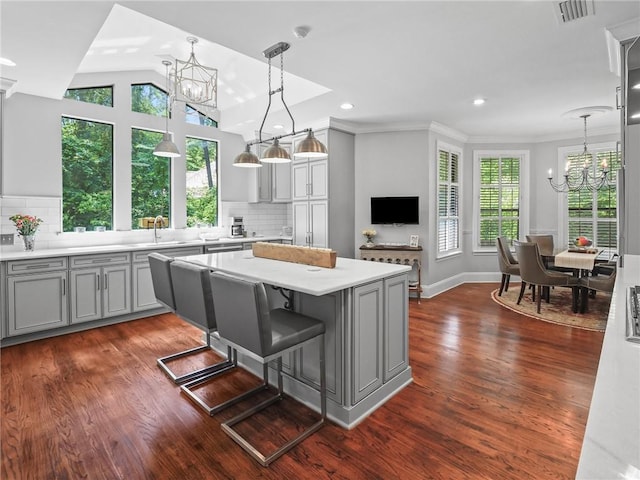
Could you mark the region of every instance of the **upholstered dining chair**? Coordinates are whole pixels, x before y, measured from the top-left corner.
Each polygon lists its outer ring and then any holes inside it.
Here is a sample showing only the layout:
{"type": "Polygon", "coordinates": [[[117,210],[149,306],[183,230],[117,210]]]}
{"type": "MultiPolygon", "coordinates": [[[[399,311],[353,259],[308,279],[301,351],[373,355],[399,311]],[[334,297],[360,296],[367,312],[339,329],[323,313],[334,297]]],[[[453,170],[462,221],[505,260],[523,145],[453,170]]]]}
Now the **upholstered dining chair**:
{"type": "Polygon", "coordinates": [[[597,265],[595,269],[596,274],[587,276],[580,278],[580,285],[587,288],[589,290],[593,290],[611,293],[614,287],[617,273],[617,264],[614,262],[607,262],[602,264],[597,265]]]}
{"type": "MultiPolygon", "coordinates": [[[[543,287],[565,286],[572,289],[572,309],[575,313],[577,310],[579,279],[572,275],[548,270],[543,263],[540,254],[538,244],[533,242],[522,242],[514,241],[517,256],[520,267],[520,275],[522,280],[520,293],[516,304],[520,304],[524,294],[527,284],[537,287],[537,291],[534,295],[537,303],[536,308],[537,313],[540,313],[540,307],[543,287]]],[[[547,295],[547,302],[550,300],[547,295]]]]}
{"type": "Polygon", "coordinates": [[[509,283],[511,275],[520,275],[520,267],[517,261],[513,256],[510,250],[507,238],[503,236],[499,236],[496,240],[498,261],[500,270],[502,274],[500,287],[498,295],[501,296],[504,291],[508,291],[509,283]]]}

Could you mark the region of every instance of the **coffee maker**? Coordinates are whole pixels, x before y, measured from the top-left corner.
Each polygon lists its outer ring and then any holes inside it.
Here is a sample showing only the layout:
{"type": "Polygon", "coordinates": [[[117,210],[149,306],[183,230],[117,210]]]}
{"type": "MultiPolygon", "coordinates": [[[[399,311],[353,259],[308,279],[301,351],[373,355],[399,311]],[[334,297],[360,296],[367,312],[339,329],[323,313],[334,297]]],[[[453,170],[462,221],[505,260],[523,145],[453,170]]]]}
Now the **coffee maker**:
{"type": "Polygon", "coordinates": [[[244,230],[243,221],[243,217],[235,216],[233,218],[232,216],[231,232],[231,236],[232,238],[236,238],[243,237],[245,232],[244,230]]]}

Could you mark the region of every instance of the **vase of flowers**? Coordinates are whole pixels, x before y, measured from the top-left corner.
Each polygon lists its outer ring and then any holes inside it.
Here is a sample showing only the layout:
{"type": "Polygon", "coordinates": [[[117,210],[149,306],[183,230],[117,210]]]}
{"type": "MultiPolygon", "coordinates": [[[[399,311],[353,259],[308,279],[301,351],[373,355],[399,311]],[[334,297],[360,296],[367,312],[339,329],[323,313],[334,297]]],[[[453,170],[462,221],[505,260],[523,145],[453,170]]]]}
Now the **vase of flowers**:
{"type": "Polygon", "coordinates": [[[17,214],[10,217],[10,220],[13,221],[19,236],[23,238],[24,246],[24,251],[33,251],[35,247],[35,234],[39,225],[44,221],[36,216],[17,214]]]}
{"type": "Polygon", "coordinates": [[[366,245],[369,246],[373,246],[373,240],[374,236],[378,233],[373,229],[365,229],[361,232],[366,238],[366,245]]]}

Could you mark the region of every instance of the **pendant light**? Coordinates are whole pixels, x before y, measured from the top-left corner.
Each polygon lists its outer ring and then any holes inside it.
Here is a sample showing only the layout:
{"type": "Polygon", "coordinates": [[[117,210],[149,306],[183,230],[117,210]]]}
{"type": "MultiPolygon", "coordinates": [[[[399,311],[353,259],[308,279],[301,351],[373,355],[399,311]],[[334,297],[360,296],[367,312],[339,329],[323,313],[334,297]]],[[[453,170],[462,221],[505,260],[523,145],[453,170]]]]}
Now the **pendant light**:
{"type": "Polygon", "coordinates": [[[155,148],[153,152],[154,155],[162,157],[178,157],[181,155],[176,145],[172,140],[172,136],[169,132],[168,124],[170,108],[170,104],[169,97],[170,99],[169,84],[169,66],[173,63],[165,59],[162,63],[165,64],[167,84],[166,101],[165,132],[163,135],[163,139],[155,148]]]}
{"type": "Polygon", "coordinates": [[[263,54],[268,60],[268,104],[258,134],[258,140],[248,143],[246,151],[236,157],[234,161],[234,166],[244,167],[260,165],[254,163],[253,157],[248,157],[251,145],[273,142],[260,156],[259,162],[270,163],[283,163],[290,162],[291,158],[287,150],[281,146],[279,140],[283,138],[299,134],[308,131],[307,137],[296,147],[295,157],[305,157],[322,158],[327,156],[327,148],[314,137],[311,129],[296,131],[295,126],[295,121],[284,99],[283,62],[283,54],[291,46],[285,42],[280,42],[264,50],[263,54]],[[292,122],[291,133],[273,137],[269,139],[262,140],[262,131],[271,106],[272,95],[279,93],[283,105],[292,122]],[[271,90],[271,59],[280,55],[280,89],[271,90]]]}
{"type": "Polygon", "coordinates": [[[264,166],[260,162],[257,156],[251,152],[249,143],[248,145],[247,143],[245,152],[238,155],[234,160],[233,165],[237,167],[250,168],[255,168],[264,166]]]}
{"type": "Polygon", "coordinates": [[[299,143],[294,154],[294,157],[313,158],[323,158],[328,156],[327,147],[315,138],[312,130],[309,130],[307,137],[303,141],[299,143]]]}

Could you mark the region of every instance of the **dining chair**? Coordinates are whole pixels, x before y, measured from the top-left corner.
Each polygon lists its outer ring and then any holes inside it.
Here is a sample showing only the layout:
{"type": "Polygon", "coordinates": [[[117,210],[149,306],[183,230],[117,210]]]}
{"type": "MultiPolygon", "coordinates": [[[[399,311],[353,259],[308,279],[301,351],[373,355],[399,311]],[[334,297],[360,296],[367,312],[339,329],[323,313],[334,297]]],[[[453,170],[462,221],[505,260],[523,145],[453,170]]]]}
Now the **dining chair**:
{"type": "Polygon", "coordinates": [[[507,238],[503,236],[499,236],[496,240],[498,261],[500,270],[502,274],[498,296],[501,296],[503,292],[508,291],[509,283],[511,275],[520,275],[520,267],[517,261],[513,256],[510,250],[507,238]]]}
{"type": "Polygon", "coordinates": [[[608,262],[605,264],[598,264],[594,270],[596,275],[585,276],[580,278],[580,285],[590,290],[600,291],[609,293],[613,292],[617,273],[617,264],[614,262],[608,262]],[[600,274],[601,271],[604,274],[600,274]]]}
{"type": "MultiPolygon", "coordinates": [[[[534,293],[536,304],[536,310],[539,314],[543,287],[565,286],[572,289],[572,310],[577,313],[578,305],[578,299],[579,279],[570,274],[560,272],[552,271],[546,268],[542,261],[538,244],[534,242],[522,242],[514,241],[517,256],[520,267],[520,275],[522,280],[520,293],[516,304],[520,304],[523,297],[527,284],[537,287],[537,293],[534,293]]],[[[545,299],[549,302],[548,294],[545,299]]]]}

